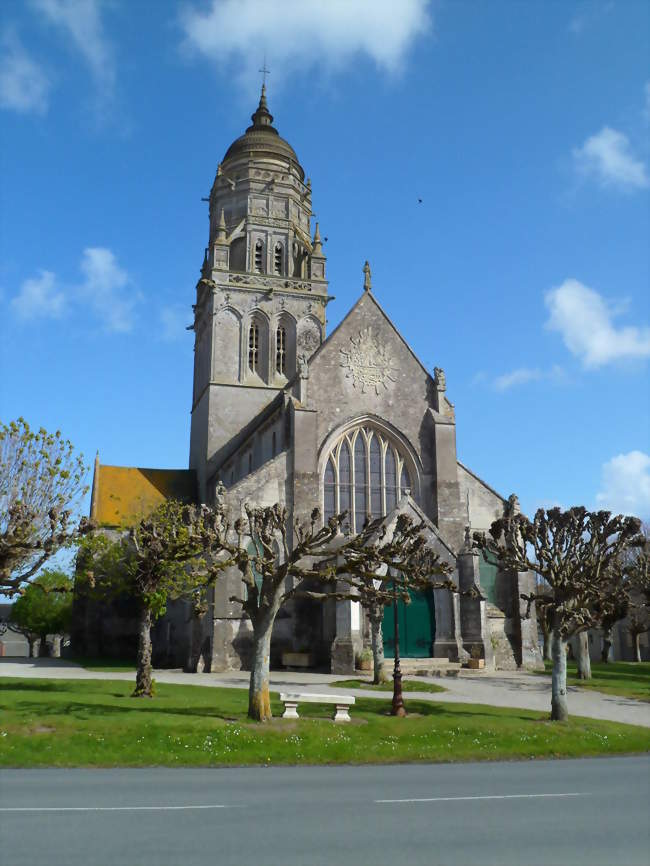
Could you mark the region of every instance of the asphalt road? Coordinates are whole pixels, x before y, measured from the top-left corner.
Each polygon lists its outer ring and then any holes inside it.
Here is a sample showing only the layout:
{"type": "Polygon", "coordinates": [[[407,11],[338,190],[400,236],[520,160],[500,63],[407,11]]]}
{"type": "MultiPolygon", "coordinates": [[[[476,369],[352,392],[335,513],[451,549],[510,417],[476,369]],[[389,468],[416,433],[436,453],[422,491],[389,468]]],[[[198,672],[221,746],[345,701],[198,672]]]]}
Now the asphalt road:
{"type": "Polygon", "coordinates": [[[650,800],[650,756],[593,760],[447,765],[402,765],[375,767],[201,769],[9,770],[0,773],[0,848],[2,863],[20,866],[46,863],[50,866],[188,866],[260,864],[267,866],[309,866],[313,864],[464,866],[579,866],[648,866],[650,855],[648,804],[650,800]]]}

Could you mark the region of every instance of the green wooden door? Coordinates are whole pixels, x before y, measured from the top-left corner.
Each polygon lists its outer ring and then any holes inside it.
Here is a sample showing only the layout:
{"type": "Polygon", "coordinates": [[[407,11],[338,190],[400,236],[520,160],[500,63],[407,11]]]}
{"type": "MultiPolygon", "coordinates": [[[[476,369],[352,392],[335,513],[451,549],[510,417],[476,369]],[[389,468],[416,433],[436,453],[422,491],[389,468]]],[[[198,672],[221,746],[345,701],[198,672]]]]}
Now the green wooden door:
{"type": "MultiPolygon", "coordinates": [[[[398,613],[401,657],[427,658],[432,656],[435,633],[435,616],[433,596],[433,591],[423,592],[410,591],[411,603],[407,605],[399,599],[397,607],[398,613]]],[[[382,627],[385,655],[389,658],[394,656],[394,617],[393,606],[385,607],[384,617],[382,627]]]]}

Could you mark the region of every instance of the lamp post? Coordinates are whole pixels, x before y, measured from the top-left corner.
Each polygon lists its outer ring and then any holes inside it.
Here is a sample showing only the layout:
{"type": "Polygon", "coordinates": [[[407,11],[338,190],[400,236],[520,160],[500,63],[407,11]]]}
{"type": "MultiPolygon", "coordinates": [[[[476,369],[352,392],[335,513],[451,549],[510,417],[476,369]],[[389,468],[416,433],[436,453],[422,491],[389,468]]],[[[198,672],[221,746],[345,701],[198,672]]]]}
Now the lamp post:
{"type": "Polygon", "coordinates": [[[402,690],[402,676],[400,664],[399,645],[399,627],[397,605],[397,593],[395,580],[393,580],[393,602],[394,624],[394,667],[393,678],[394,682],[391,715],[401,717],[406,716],[406,712],[403,701],[402,690]]]}

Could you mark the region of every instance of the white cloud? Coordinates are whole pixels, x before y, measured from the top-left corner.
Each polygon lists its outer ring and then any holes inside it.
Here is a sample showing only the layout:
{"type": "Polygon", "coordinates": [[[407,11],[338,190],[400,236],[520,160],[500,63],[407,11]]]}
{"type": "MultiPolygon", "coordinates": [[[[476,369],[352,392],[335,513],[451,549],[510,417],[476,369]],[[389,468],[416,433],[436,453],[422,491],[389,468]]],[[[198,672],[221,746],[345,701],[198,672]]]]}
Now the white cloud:
{"type": "Polygon", "coordinates": [[[542,380],[553,380],[557,382],[564,380],[565,376],[564,371],[558,365],[554,365],[551,369],[546,371],[539,368],[530,368],[522,367],[501,375],[496,378],[493,382],[493,388],[498,391],[504,391],[512,387],[528,383],[528,382],[542,380]]]}
{"type": "Polygon", "coordinates": [[[612,11],[614,6],[613,2],[608,2],[601,4],[592,1],[591,3],[582,4],[581,10],[571,18],[568,27],[568,31],[574,35],[579,36],[589,27],[593,25],[606,14],[612,11]]]}
{"type": "Polygon", "coordinates": [[[98,317],[105,331],[123,333],[132,330],[135,318],[135,309],[141,298],[140,294],[134,289],[131,278],[118,264],[116,257],[110,249],[98,247],[85,248],[79,265],[84,278],[82,282],[64,289],[60,287],[55,274],[49,271],[40,271],[38,277],[25,280],[18,294],[12,299],[10,305],[16,315],[25,321],[39,317],[57,318],[74,308],[86,307],[98,317]]]}
{"type": "Polygon", "coordinates": [[[112,332],[129,332],[133,325],[135,308],[140,299],[139,293],[133,291],[129,275],[118,264],[115,256],[109,248],[94,247],[84,249],[80,268],[85,277],[84,283],[78,288],[78,294],[96,313],[100,319],[105,330],[112,332]]]}
{"type": "Polygon", "coordinates": [[[66,300],[64,293],[57,286],[55,274],[49,271],[41,270],[38,277],[25,280],[21,286],[19,294],[11,300],[11,306],[18,317],[24,320],[29,320],[40,317],[49,318],[59,318],[65,310],[66,300]]]}
{"type": "Polygon", "coordinates": [[[18,37],[12,31],[6,31],[0,41],[0,107],[23,113],[45,114],[48,107],[48,97],[51,84],[43,69],[27,52],[18,37]]]}
{"type": "Polygon", "coordinates": [[[191,319],[191,314],[187,308],[179,305],[174,306],[165,306],[160,311],[160,337],[166,341],[174,341],[180,339],[187,334],[187,327],[188,323],[191,319]]]}
{"type": "Polygon", "coordinates": [[[46,20],[60,29],[72,42],[90,69],[96,84],[100,89],[104,98],[111,96],[115,81],[115,64],[112,49],[104,32],[101,14],[102,4],[101,0],[31,0],[33,6],[46,20]]]}
{"type": "Polygon", "coordinates": [[[545,326],[560,333],[565,344],[571,353],[580,358],[585,368],[594,368],[619,360],[643,359],[650,357],[650,326],[633,326],[615,327],[613,317],[621,312],[621,307],[615,309],[605,301],[599,293],[574,279],[567,279],[559,286],[548,291],[545,296],[545,303],[551,315],[545,326]]]}
{"type": "Polygon", "coordinates": [[[594,177],[602,187],[613,187],[623,190],[631,190],[647,188],[650,184],[645,164],[631,153],[628,139],[626,135],[605,125],[601,131],[586,139],[582,147],[573,149],[574,164],[579,173],[588,177],[594,177]]]}
{"type": "Polygon", "coordinates": [[[602,466],[601,489],[597,494],[596,500],[599,507],[618,513],[634,515],[644,520],[650,519],[650,455],[636,449],[626,454],[617,455],[602,466]]]}
{"type": "Polygon", "coordinates": [[[542,377],[542,373],[540,369],[518,368],[510,372],[497,377],[494,382],[494,388],[499,391],[503,391],[517,385],[524,384],[530,381],[538,380],[542,377]]]}
{"type": "Polygon", "coordinates": [[[257,73],[265,53],[276,83],[294,69],[304,70],[317,64],[324,71],[337,70],[353,59],[364,55],[389,72],[397,71],[414,39],[430,30],[429,0],[400,0],[399,5],[390,0],[242,0],[212,0],[207,6],[187,5],[181,12],[180,21],[184,36],[184,47],[190,52],[197,52],[217,64],[233,60],[241,71],[241,77],[249,81],[257,73]]]}

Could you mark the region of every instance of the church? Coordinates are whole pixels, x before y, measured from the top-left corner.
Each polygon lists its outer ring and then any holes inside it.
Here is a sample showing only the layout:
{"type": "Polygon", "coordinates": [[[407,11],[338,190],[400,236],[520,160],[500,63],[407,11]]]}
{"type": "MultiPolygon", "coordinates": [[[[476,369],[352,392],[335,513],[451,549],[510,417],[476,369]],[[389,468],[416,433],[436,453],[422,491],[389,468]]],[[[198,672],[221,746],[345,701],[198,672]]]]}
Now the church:
{"type": "MultiPolygon", "coordinates": [[[[317,222],[312,228],[312,186],[294,150],[274,126],[264,87],[250,126],[228,147],[216,173],[209,199],[209,234],[194,303],[194,364],[189,469],[176,471],[95,465],[91,514],[106,530],[119,530],[167,497],[212,504],[219,493],[236,514],[246,502],[255,505],[284,504],[293,519],[305,519],[317,505],[325,517],[347,510],[352,533],[370,516],[392,521],[402,511],[424,525],[429,542],[454,569],[454,580],[461,590],[478,584],[485,601],[438,589],[414,595],[411,604],[399,606],[401,655],[408,660],[459,662],[471,656],[484,658],[486,667],[540,666],[536,617],[527,618],[519,595],[531,587],[532,575],[502,573],[471,550],[468,531],[485,530],[509,508],[518,508],[515,496],[506,499],[457,459],[455,407],[448,397],[444,370],[427,371],[385,313],[374,293],[369,263],[359,273],[359,298],[332,333],[326,334],[326,311],[330,300],[326,257],[317,222]]],[[[272,665],[280,665],[288,653],[299,654],[305,664],[336,673],[352,673],[363,649],[369,645],[369,623],[357,602],[332,600],[323,604],[296,602],[278,616],[272,642],[272,665]]],[[[214,671],[248,667],[252,631],[238,604],[228,599],[239,589],[235,573],[218,581],[201,626],[201,665],[214,671]]],[[[187,618],[178,604],[156,627],[153,642],[159,662],[182,663],[192,641],[187,618]]],[[[114,644],[129,628],[88,617],[79,633],[104,629],[103,645],[85,648],[119,650],[114,644]]],[[[388,609],[383,623],[386,656],[393,653],[393,611],[388,609]]]]}

